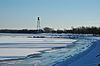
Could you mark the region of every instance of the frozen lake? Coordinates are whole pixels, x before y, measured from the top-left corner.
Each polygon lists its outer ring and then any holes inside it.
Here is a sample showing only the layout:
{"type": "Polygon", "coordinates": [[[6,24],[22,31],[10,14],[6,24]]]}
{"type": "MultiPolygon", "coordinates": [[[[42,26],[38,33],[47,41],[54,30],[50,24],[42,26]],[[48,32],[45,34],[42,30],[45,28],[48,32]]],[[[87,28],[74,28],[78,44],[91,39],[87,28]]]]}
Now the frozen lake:
{"type": "Polygon", "coordinates": [[[26,56],[30,54],[39,53],[41,53],[37,51],[40,51],[49,50],[49,49],[57,47],[65,47],[69,45],[71,45],[72,41],[73,42],[77,40],[68,39],[64,39],[52,38],[27,38],[33,35],[31,34],[2,34],[1,32],[0,37],[0,55],[2,60],[4,58],[9,59],[5,57],[8,56],[6,57],[10,56],[8,57],[13,56],[26,56]]]}
{"type": "MultiPolygon", "coordinates": [[[[1,66],[3,64],[6,66],[25,66],[23,65],[30,66],[52,66],[58,64],[60,62],[65,61],[65,60],[70,58],[86,50],[93,45],[93,43],[94,41],[83,39],[75,39],[59,38],[29,38],[32,37],[34,35],[38,35],[36,34],[5,34],[1,33],[0,36],[0,62],[1,66]],[[9,59],[16,59],[14,60],[7,60],[9,59]],[[19,58],[24,58],[22,59],[19,58]]],[[[95,36],[94,40],[96,38],[95,36]]]]}

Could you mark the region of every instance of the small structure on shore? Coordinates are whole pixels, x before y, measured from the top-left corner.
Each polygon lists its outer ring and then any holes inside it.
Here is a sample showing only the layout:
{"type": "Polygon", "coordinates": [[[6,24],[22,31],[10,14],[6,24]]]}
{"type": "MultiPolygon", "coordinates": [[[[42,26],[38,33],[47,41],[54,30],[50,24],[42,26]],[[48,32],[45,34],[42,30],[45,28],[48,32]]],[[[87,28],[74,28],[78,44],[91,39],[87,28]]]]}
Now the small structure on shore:
{"type": "Polygon", "coordinates": [[[37,17],[37,29],[39,32],[40,28],[40,17],[37,17]]]}

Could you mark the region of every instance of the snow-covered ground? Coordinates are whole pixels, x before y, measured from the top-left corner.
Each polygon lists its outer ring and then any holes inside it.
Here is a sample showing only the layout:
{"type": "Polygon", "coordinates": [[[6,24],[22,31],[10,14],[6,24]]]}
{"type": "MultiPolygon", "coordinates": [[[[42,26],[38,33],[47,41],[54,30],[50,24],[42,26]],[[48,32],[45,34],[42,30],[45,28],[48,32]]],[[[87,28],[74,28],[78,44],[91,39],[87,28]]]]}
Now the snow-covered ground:
{"type": "Polygon", "coordinates": [[[28,38],[28,37],[33,35],[30,34],[2,34],[4,33],[0,34],[0,59],[3,59],[1,60],[6,59],[16,58],[17,56],[17,58],[20,57],[24,57],[28,55],[36,53],[34,54],[39,53],[41,53],[38,51],[50,50],[52,48],[61,47],[65,47],[71,45],[71,43],[76,41],[77,40],[69,39],[64,39],[60,38],[62,39],[54,38],[28,38]]]}
{"type": "Polygon", "coordinates": [[[92,37],[92,39],[96,39],[98,40],[94,43],[95,47],[94,48],[90,48],[91,50],[91,51],[84,55],[79,59],[75,61],[68,65],[66,66],[99,66],[100,62],[100,37],[92,37]]]}
{"type": "Polygon", "coordinates": [[[67,39],[66,41],[66,39],[52,38],[25,38],[11,37],[0,37],[0,43],[72,43],[72,42],[77,40],[67,39]]]}
{"type": "Polygon", "coordinates": [[[34,54],[41,53],[37,51],[40,51],[49,50],[49,48],[0,48],[0,56],[26,56],[30,54],[34,54]]]}
{"type": "Polygon", "coordinates": [[[99,41],[95,43],[95,41],[100,39],[95,37],[90,36],[92,37],[88,37],[85,39],[86,38],[76,39],[70,39],[54,38],[28,38],[29,36],[33,36],[28,34],[26,35],[21,34],[23,35],[17,34],[14,35],[10,34],[12,35],[6,34],[7,35],[3,34],[0,34],[0,55],[1,59],[15,58],[19,58],[19,59],[12,60],[8,60],[0,61],[0,65],[3,66],[94,66],[92,65],[96,66],[99,62],[100,61],[99,59],[100,49],[99,51],[100,46],[99,43],[100,43],[99,41]],[[19,56],[21,57],[21,56],[23,57],[24,56],[23,60],[22,57],[20,60],[19,56]],[[99,57],[94,57],[97,56],[99,57]],[[94,40],[95,38],[96,40],[94,40]],[[61,48],[62,47],[64,48],[61,48]],[[35,53],[37,54],[34,54],[35,53]],[[94,64],[91,64],[92,63],[94,64]]]}

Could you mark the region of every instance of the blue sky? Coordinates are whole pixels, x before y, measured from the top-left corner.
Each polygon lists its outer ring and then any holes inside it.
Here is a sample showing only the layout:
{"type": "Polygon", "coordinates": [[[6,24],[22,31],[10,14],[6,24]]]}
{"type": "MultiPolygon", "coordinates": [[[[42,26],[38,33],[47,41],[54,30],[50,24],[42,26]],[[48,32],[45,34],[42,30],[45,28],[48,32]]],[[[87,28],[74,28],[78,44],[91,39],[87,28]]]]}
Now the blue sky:
{"type": "Polygon", "coordinates": [[[100,26],[100,0],[0,0],[0,28],[8,28],[13,29],[11,28],[22,29],[35,29],[36,27],[36,18],[39,16],[41,20],[41,28],[46,27],[51,27],[57,29],[62,29],[71,28],[73,25],[73,27],[86,26],[100,26]]]}

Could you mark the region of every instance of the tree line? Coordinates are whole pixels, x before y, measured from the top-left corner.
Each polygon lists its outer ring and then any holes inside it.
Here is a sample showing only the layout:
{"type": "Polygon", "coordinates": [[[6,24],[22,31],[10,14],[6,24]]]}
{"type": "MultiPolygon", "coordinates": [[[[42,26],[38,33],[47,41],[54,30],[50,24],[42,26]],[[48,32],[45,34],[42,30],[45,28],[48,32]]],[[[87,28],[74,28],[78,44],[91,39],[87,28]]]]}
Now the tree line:
{"type": "Polygon", "coordinates": [[[100,27],[93,27],[95,26],[89,27],[85,27],[84,26],[75,28],[73,27],[72,29],[68,30],[69,29],[60,30],[58,29],[56,30],[52,28],[48,27],[42,28],[44,29],[36,30],[27,30],[29,29],[16,30],[4,29],[0,29],[0,33],[66,33],[79,34],[100,34],[100,27]]]}

